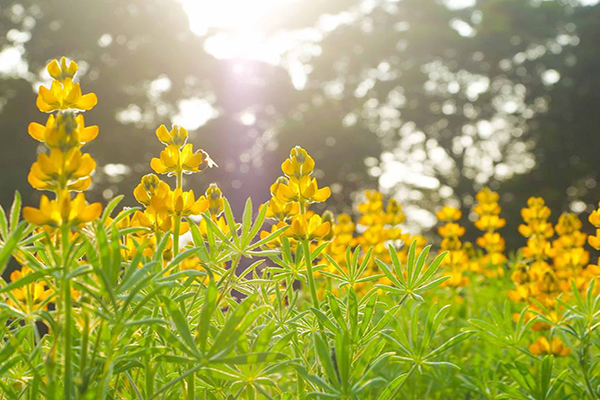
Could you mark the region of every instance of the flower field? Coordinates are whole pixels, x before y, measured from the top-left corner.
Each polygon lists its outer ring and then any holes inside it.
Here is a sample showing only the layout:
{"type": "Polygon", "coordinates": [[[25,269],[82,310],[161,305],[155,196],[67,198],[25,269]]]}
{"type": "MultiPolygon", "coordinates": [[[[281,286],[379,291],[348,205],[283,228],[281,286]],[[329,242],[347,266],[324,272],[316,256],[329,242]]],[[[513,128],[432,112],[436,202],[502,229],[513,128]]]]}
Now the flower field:
{"type": "Polygon", "coordinates": [[[38,110],[49,115],[45,124],[30,123],[29,134],[44,146],[27,177],[32,187],[44,192],[38,207],[22,207],[18,192],[10,210],[0,210],[0,267],[11,277],[0,285],[0,399],[524,399],[600,399],[599,357],[600,287],[594,279],[600,275],[600,208],[585,218],[567,212],[556,216],[540,197],[532,197],[522,207],[519,233],[528,245],[509,254],[503,237],[504,219],[499,194],[485,187],[476,196],[474,227],[481,233],[473,244],[464,240],[465,220],[460,209],[439,204],[437,231],[426,233],[439,243],[431,247],[424,236],[408,234],[401,203],[369,190],[352,214],[316,213],[315,203],[327,203],[332,191],[317,182],[314,159],[301,147],[294,147],[281,165],[281,177],[272,184],[270,201],[256,206],[249,198],[242,215],[235,218],[228,201],[216,183],[204,188],[186,187],[186,174],[208,174],[217,165],[205,150],[195,149],[185,128],[160,126],[151,140],[159,140],[165,147],[149,164],[155,173],[143,176],[133,191],[138,207],[119,207],[120,196],[106,204],[88,203],[85,196],[97,164],[85,147],[99,135],[99,127],[85,125],[83,111],[92,111],[98,101],[94,93],[84,94],[76,77],[79,65],[62,57],[46,66],[53,84],[39,87],[38,110]],[[597,237],[584,234],[585,229],[598,228],[597,237]]]}

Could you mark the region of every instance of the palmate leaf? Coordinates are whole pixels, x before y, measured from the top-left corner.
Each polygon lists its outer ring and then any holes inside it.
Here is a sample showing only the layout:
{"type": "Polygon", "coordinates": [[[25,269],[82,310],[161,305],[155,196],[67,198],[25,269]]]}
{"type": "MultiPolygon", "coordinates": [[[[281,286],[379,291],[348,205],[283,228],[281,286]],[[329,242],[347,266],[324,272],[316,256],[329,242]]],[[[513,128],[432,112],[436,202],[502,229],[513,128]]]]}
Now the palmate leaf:
{"type": "Polygon", "coordinates": [[[519,361],[515,361],[512,363],[502,363],[502,366],[519,388],[520,391],[512,387],[500,383],[500,389],[506,393],[521,399],[548,400],[563,398],[560,390],[566,379],[570,371],[564,370],[557,376],[553,379],[553,364],[554,356],[548,355],[541,360],[537,373],[537,377],[533,375],[529,366],[519,361]]]}
{"type": "Polygon", "coordinates": [[[417,257],[416,254],[416,241],[413,241],[409,248],[408,259],[405,267],[401,266],[396,250],[390,243],[389,248],[393,268],[389,268],[386,264],[377,259],[375,260],[378,266],[392,283],[392,285],[377,284],[375,287],[383,289],[390,293],[397,294],[405,297],[409,296],[413,299],[419,302],[425,302],[420,293],[431,290],[439,286],[450,277],[444,276],[435,278],[434,276],[447,252],[439,254],[429,266],[425,268],[426,259],[429,253],[430,246],[425,247],[417,257]]]}

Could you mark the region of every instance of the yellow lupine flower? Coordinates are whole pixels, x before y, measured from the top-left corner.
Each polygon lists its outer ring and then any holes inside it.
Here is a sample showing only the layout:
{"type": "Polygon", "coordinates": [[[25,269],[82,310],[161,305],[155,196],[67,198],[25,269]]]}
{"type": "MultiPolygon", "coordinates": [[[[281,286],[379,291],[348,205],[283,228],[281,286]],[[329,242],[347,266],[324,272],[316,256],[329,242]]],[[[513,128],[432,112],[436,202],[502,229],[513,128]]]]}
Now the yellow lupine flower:
{"type": "Polygon", "coordinates": [[[275,197],[272,197],[266,205],[262,205],[267,207],[266,216],[268,218],[273,218],[278,220],[283,221],[296,215],[300,212],[300,208],[298,202],[283,202],[279,200],[275,197]]]}
{"type": "Polygon", "coordinates": [[[530,197],[527,202],[529,208],[522,208],[521,213],[522,217],[525,222],[529,222],[536,219],[540,220],[549,218],[551,213],[550,209],[546,206],[543,198],[539,197],[530,197]]]}
{"type": "Polygon", "coordinates": [[[130,223],[132,227],[143,227],[151,229],[155,233],[163,233],[171,229],[172,223],[172,219],[167,212],[157,212],[152,206],[148,206],[145,211],[136,211],[132,217],[130,223]]]}
{"type": "Polygon", "coordinates": [[[438,232],[442,237],[446,238],[459,237],[463,236],[465,232],[465,228],[456,223],[448,223],[438,228],[438,232]]]}
{"type": "Polygon", "coordinates": [[[291,150],[289,158],[285,160],[282,164],[282,170],[287,176],[296,178],[296,180],[309,175],[314,171],[315,163],[313,159],[304,149],[299,146],[296,146],[291,150]]]}
{"type": "Polygon", "coordinates": [[[590,235],[588,238],[588,242],[590,246],[591,246],[596,250],[600,250],[600,229],[597,229],[596,231],[596,235],[594,236],[590,235]]]}
{"type": "Polygon", "coordinates": [[[32,187],[39,190],[51,190],[66,189],[78,191],[86,190],[92,182],[89,176],[95,169],[96,163],[92,157],[88,154],[83,154],[77,147],[67,152],[63,152],[58,149],[51,149],[50,155],[40,153],[37,160],[32,166],[28,176],[28,180],[32,187]]]}
{"type": "Polygon", "coordinates": [[[73,200],[67,192],[61,192],[58,197],[58,200],[50,200],[45,196],[41,197],[39,209],[28,207],[23,207],[23,217],[31,224],[53,228],[64,226],[74,226],[91,222],[99,218],[102,211],[102,205],[99,203],[88,204],[83,193],[79,193],[73,200]]]}
{"type": "MultiPolygon", "coordinates": [[[[16,300],[16,302],[9,298],[6,303],[13,308],[19,309],[27,313],[43,310],[47,310],[48,306],[48,299],[54,294],[52,290],[47,288],[47,283],[43,281],[36,281],[10,291],[16,300]]],[[[22,265],[21,270],[16,270],[11,273],[10,278],[11,282],[16,282],[32,272],[30,268],[22,265]]]]}
{"type": "Polygon", "coordinates": [[[503,228],[506,224],[506,219],[502,218],[497,215],[483,215],[475,222],[475,226],[480,230],[495,230],[503,228]]]}
{"type": "Polygon", "coordinates": [[[377,191],[367,190],[366,189],[365,194],[367,201],[358,205],[358,209],[359,213],[364,214],[373,214],[381,212],[383,209],[383,194],[377,191]]]}
{"type": "Polygon", "coordinates": [[[56,80],[61,82],[65,81],[69,79],[73,79],[78,70],[78,65],[75,61],[68,60],[64,57],[61,57],[60,63],[54,58],[47,66],[47,70],[51,77],[56,80]]]}
{"type": "Polygon", "coordinates": [[[133,193],[136,200],[141,204],[146,206],[150,205],[152,198],[156,196],[163,199],[169,194],[171,190],[169,185],[165,182],[161,180],[154,174],[148,174],[141,178],[141,183],[137,185],[133,193]]]}
{"type": "Polygon", "coordinates": [[[600,228],[600,208],[598,209],[593,211],[590,215],[588,219],[590,223],[596,227],[596,228],[600,228]]]}
{"type": "Polygon", "coordinates": [[[85,127],[83,114],[75,116],[73,113],[65,112],[59,114],[55,119],[54,115],[49,115],[45,126],[34,122],[29,125],[28,130],[29,134],[35,139],[46,144],[51,148],[57,148],[66,151],[76,146],[81,146],[95,139],[98,134],[98,126],[93,126],[85,127]]]}
{"type": "Polygon", "coordinates": [[[40,86],[36,105],[41,112],[51,112],[61,110],[68,110],[72,109],[80,111],[84,111],[91,110],[97,103],[97,98],[95,94],[91,93],[83,95],[79,83],[73,83],[69,78],[61,84],[57,79],[53,81],[49,89],[44,86],[40,86]]]}
{"type": "Polygon", "coordinates": [[[330,188],[326,187],[319,189],[318,186],[317,180],[307,175],[299,179],[294,177],[290,179],[288,184],[281,183],[278,185],[276,194],[278,199],[283,202],[298,201],[305,201],[312,203],[323,202],[329,198],[331,194],[330,188]]]}
{"type": "Polygon", "coordinates": [[[492,253],[504,251],[505,245],[505,241],[499,233],[495,232],[486,232],[483,236],[479,237],[476,241],[478,246],[488,249],[492,253]]]}
{"type": "Polygon", "coordinates": [[[188,131],[184,128],[173,124],[171,131],[168,131],[165,125],[161,125],[156,131],[156,135],[161,142],[167,146],[172,145],[176,146],[179,148],[186,144],[188,137],[188,131]]]}
{"type": "Polygon", "coordinates": [[[530,345],[530,352],[535,355],[550,354],[557,356],[563,357],[567,356],[571,353],[571,349],[565,346],[560,339],[555,336],[550,343],[545,337],[541,336],[534,344],[530,345]]]}
{"type": "Polygon", "coordinates": [[[151,167],[156,173],[174,175],[180,173],[189,174],[202,171],[206,166],[211,167],[216,164],[212,161],[204,151],[200,150],[193,152],[193,144],[187,144],[181,149],[175,145],[169,145],[162,151],[159,158],[153,158],[151,161],[151,167]]]}
{"type": "Polygon", "coordinates": [[[386,208],[385,223],[391,225],[397,225],[403,223],[406,219],[404,214],[402,211],[402,206],[393,198],[389,200],[386,208]]]}
{"type": "Polygon", "coordinates": [[[221,190],[216,183],[211,183],[205,192],[205,197],[208,203],[208,209],[211,215],[215,217],[220,215],[224,210],[224,204],[225,204],[223,195],[221,190]]]}
{"type": "Polygon", "coordinates": [[[173,191],[163,198],[153,197],[152,204],[158,211],[163,207],[165,207],[171,215],[182,216],[199,215],[207,209],[209,205],[208,201],[203,195],[196,200],[193,190],[185,192],[180,188],[178,188],[173,191]]]}
{"type": "Polygon", "coordinates": [[[445,206],[440,210],[436,213],[436,215],[437,219],[441,221],[456,221],[460,219],[462,215],[461,211],[454,207],[449,206],[445,206]]]}
{"type": "Polygon", "coordinates": [[[291,224],[289,229],[285,231],[284,235],[300,240],[306,239],[310,240],[322,238],[329,234],[331,227],[331,222],[323,222],[321,216],[315,214],[310,217],[303,215],[298,215],[292,218],[291,224]]]}
{"type": "Polygon", "coordinates": [[[521,235],[525,237],[529,237],[533,236],[537,234],[541,234],[542,236],[547,238],[551,237],[554,233],[553,229],[552,224],[544,221],[531,221],[528,225],[522,224],[518,227],[518,230],[521,235]]]}

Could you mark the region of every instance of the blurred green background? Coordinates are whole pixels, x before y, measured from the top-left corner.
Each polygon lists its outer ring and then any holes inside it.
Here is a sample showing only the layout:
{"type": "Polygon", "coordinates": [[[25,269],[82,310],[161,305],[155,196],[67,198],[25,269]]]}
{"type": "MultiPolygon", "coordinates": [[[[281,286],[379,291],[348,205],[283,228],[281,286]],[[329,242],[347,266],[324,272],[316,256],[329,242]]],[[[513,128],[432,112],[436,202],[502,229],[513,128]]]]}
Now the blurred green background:
{"type": "Polygon", "coordinates": [[[281,174],[279,167],[293,145],[303,145],[316,160],[321,185],[331,185],[334,194],[326,207],[335,211],[349,211],[364,188],[378,188],[403,203],[410,231],[428,231],[435,222],[432,212],[443,203],[462,206],[467,220],[475,192],[486,184],[499,191],[508,225],[503,229],[509,248],[518,245],[519,210],[531,195],[544,196],[556,217],[565,210],[587,215],[599,200],[600,142],[600,5],[594,0],[187,0],[0,0],[0,203],[7,208],[16,189],[22,192],[26,204],[37,203],[39,196],[27,184],[26,177],[39,145],[26,133],[29,121],[45,122],[46,117],[35,108],[36,89],[49,78],[42,69],[50,59],[65,55],[80,63],[82,90],[98,94],[99,105],[85,116],[87,123],[100,125],[100,137],[87,148],[99,163],[90,197],[97,201],[125,193],[125,204],[134,205],[131,191],[142,175],[150,172],[148,161],[162,149],[153,132],[161,124],[179,123],[191,130],[191,143],[206,150],[220,167],[186,179],[186,187],[202,193],[209,182],[218,182],[238,212],[248,195],[257,203],[269,198],[269,185],[281,174]]]}

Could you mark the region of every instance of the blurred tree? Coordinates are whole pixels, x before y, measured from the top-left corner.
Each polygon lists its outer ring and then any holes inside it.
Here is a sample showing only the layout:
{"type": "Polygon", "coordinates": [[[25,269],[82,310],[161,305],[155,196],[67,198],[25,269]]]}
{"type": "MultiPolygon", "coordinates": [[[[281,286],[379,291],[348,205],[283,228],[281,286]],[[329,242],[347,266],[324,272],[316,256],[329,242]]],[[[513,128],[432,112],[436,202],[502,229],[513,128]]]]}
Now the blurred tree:
{"type": "Polygon", "coordinates": [[[35,93],[32,89],[44,76],[43,68],[50,59],[65,55],[80,62],[82,86],[84,91],[97,93],[99,105],[86,115],[86,123],[100,125],[100,136],[89,148],[99,163],[92,197],[112,197],[117,194],[126,194],[128,204],[134,205],[131,192],[141,175],[150,172],[149,163],[151,157],[158,156],[162,147],[154,135],[155,129],[162,123],[169,126],[171,118],[179,113],[181,107],[193,107],[191,141],[197,147],[204,148],[221,167],[207,172],[202,177],[189,180],[188,185],[201,192],[211,180],[225,185],[224,192],[241,203],[241,196],[232,195],[232,185],[248,195],[268,196],[269,182],[257,180],[256,185],[250,184],[248,169],[241,168],[240,155],[253,144],[258,133],[239,122],[239,114],[252,106],[260,127],[271,113],[285,111],[293,100],[294,92],[285,70],[262,63],[220,61],[204,52],[204,40],[190,32],[187,16],[178,3],[169,0],[45,1],[17,1],[2,8],[0,24],[0,48],[19,51],[27,63],[25,73],[15,72],[0,74],[1,100],[0,122],[3,136],[1,165],[3,171],[1,204],[9,205],[14,189],[22,190],[27,203],[34,202],[34,196],[26,181],[29,166],[35,157],[36,143],[26,134],[29,121],[44,122],[45,116],[35,109],[35,93]],[[208,120],[199,133],[195,129],[208,120]]]}
{"type": "MultiPolygon", "coordinates": [[[[544,195],[555,211],[585,211],[583,204],[594,204],[600,197],[597,185],[600,164],[595,154],[599,116],[591,110],[599,105],[598,56],[600,5],[585,6],[576,1],[478,0],[468,7],[454,8],[462,2],[429,0],[364,2],[361,8],[348,1],[350,15],[328,32],[319,44],[321,50],[310,61],[311,70],[307,91],[312,92],[312,104],[307,105],[302,126],[293,121],[281,131],[291,139],[299,136],[300,130],[321,125],[323,116],[328,115],[327,126],[332,126],[323,136],[311,136],[314,148],[327,148],[327,140],[340,146],[342,133],[361,132],[363,158],[343,157],[358,165],[369,156],[377,157],[378,164],[368,157],[361,178],[370,178],[400,199],[423,223],[434,222],[430,214],[416,213],[416,209],[432,211],[443,202],[459,201],[468,216],[475,192],[485,184],[500,190],[509,224],[505,229],[512,249],[522,242],[516,233],[520,218],[519,210],[531,195],[544,195]]],[[[329,164],[319,163],[328,177],[341,160],[333,158],[329,164]]]]}
{"type": "Polygon", "coordinates": [[[518,210],[530,195],[543,195],[554,209],[582,211],[599,198],[597,145],[599,79],[600,5],[583,6],[576,0],[479,0],[474,2],[431,0],[370,1],[352,0],[293,2],[278,6],[263,27],[266,36],[311,30],[315,37],[286,55],[281,66],[239,59],[217,59],[205,51],[206,38],[193,35],[181,5],[173,0],[92,1],[24,0],[10,2],[0,10],[0,55],[20,53],[26,65],[7,72],[0,69],[0,123],[2,127],[0,203],[7,206],[15,188],[25,192],[27,202],[33,201],[25,179],[37,144],[26,133],[28,122],[45,120],[35,108],[34,86],[42,79],[41,71],[47,60],[64,54],[82,62],[84,90],[97,92],[100,104],[86,116],[87,123],[100,125],[100,136],[90,148],[100,165],[94,191],[96,198],[124,194],[132,205],[131,188],[149,169],[149,161],[161,148],[153,133],[157,126],[178,119],[181,109],[192,109],[191,142],[209,152],[220,167],[188,181],[189,186],[200,192],[212,180],[220,183],[238,211],[245,196],[252,196],[256,203],[267,198],[269,184],[279,175],[279,164],[293,145],[304,145],[315,157],[324,183],[333,185],[333,203],[346,210],[353,204],[351,195],[362,188],[380,186],[403,202],[416,227],[433,223],[431,211],[444,202],[460,201],[466,212],[472,204],[474,192],[486,183],[501,192],[509,223],[505,230],[512,247],[520,243],[515,229],[520,221],[518,210]],[[300,63],[307,82],[299,91],[290,80],[292,62],[300,63]]]}

